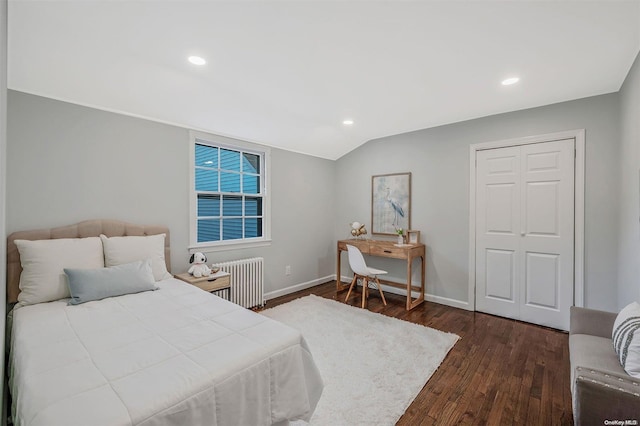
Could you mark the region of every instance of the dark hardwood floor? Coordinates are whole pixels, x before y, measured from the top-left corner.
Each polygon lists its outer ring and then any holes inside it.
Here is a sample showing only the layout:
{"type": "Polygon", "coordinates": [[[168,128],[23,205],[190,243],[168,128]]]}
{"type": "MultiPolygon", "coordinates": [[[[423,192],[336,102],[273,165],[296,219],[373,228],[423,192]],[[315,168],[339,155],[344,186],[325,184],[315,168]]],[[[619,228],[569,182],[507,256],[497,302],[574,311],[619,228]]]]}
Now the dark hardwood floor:
{"type": "MultiPolygon", "coordinates": [[[[433,303],[426,302],[408,313],[405,309],[405,298],[385,292],[388,304],[385,308],[376,292],[370,291],[368,310],[459,335],[460,339],[397,423],[397,425],[572,425],[568,341],[568,334],[551,329],[481,313],[467,311],[433,303]]],[[[336,298],[335,280],[309,289],[270,300],[266,307],[272,307],[311,294],[343,302],[347,292],[340,292],[336,298]]],[[[349,304],[358,305],[359,298],[352,295],[349,304]]]]}

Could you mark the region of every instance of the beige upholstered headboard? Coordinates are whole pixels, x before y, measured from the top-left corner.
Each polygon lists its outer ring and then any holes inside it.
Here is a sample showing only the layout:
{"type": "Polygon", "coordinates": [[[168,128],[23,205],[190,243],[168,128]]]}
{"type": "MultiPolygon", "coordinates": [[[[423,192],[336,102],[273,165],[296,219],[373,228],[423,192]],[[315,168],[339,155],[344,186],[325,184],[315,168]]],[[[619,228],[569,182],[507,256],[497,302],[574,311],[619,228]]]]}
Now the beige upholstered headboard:
{"type": "Polygon", "coordinates": [[[29,240],[42,240],[51,239],[96,237],[103,233],[108,237],[131,236],[142,236],[162,234],[166,234],[165,245],[165,259],[167,270],[171,272],[170,261],[170,236],[168,227],[158,226],[139,225],[113,220],[89,220],[72,225],[48,229],[15,232],[8,236],[7,247],[7,303],[15,303],[20,292],[19,281],[22,270],[19,253],[14,241],[18,239],[29,240]]]}

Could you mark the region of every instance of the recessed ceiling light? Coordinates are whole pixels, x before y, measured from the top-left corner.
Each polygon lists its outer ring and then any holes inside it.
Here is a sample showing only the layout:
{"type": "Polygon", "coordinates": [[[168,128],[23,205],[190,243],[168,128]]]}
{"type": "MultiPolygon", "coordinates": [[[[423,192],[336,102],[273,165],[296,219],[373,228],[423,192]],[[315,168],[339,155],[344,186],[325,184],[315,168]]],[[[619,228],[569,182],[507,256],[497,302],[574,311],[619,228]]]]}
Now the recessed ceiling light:
{"type": "Polygon", "coordinates": [[[519,77],[510,77],[512,78],[508,78],[502,81],[502,85],[512,85],[518,82],[519,81],[519,77]]]}
{"type": "Polygon", "coordinates": [[[198,65],[202,65],[206,64],[206,60],[201,57],[197,56],[191,56],[187,59],[193,64],[198,65]]]}
{"type": "Polygon", "coordinates": [[[347,119],[342,122],[344,126],[350,126],[354,124],[354,121],[350,119],[347,119]]]}

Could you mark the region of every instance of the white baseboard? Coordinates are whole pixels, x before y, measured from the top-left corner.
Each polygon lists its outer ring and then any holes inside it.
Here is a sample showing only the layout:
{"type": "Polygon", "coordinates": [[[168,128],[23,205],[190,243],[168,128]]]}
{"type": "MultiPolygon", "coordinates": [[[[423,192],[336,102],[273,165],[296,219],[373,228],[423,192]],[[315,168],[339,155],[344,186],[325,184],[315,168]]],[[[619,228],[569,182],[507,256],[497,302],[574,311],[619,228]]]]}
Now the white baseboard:
{"type": "Polygon", "coordinates": [[[435,295],[429,294],[425,294],[425,300],[436,303],[449,306],[466,310],[471,311],[473,310],[468,302],[435,295]]]}
{"type": "MultiPolygon", "coordinates": [[[[281,289],[265,293],[265,300],[269,300],[299,291],[313,287],[335,279],[335,274],[291,286],[281,289]]],[[[471,305],[468,302],[450,298],[429,294],[425,294],[425,300],[436,303],[457,308],[472,311],[471,305]]],[[[406,291],[402,289],[389,286],[382,284],[383,290],[386,292],[399,295],[405,295],[406,291]]],[[[341,280],[348,283],[351,281],[352,277],[342,275],[341,280]]],[[[412,297],[418,297],[418,292],[412,292],[412,297]]]]}
{"type": "Polygon", "coordinates": [[[335,279],[335,274],[309,281],[291,286],[281,289],[265,293],[264,297],[266,301],[282,296],[306,289],[335,279]]]}
{"type": "MultiPolygon", "coordinates": [[[[435,295],[430,294],[426,293],[425,296],[425,300],[436,303],[466,310],[473,310],[468,302],[435,295]]],[[[406,291],[402,289],[385,285],[386,284],[382,284],[383,291],[394,294],[401,295],[406,295],[406,291]]],[[[340,279],[344,282],[350,282],[353,277],[343,276],[340,279]]],[[[419,294],[413,290],[412,297],[417,298],[419,294]]]]}

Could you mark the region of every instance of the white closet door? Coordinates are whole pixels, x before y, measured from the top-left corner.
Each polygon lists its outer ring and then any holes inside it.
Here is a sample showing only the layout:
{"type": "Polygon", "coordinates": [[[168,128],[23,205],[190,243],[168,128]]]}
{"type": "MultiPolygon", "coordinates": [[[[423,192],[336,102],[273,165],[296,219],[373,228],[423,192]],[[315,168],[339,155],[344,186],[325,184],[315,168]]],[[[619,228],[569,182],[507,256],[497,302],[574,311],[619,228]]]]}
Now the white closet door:
{"type": "Polygon", "coordinates": [[[522,178],[522,192],[521,203],[522,217],[521,264],[523,268],[520,320],[566,330],[569,326],[569,308],[573,304],[574,264],[574,140],[567,140],[522,146],[521,164],[522,178]]]}
{"type": "Polygon", "coordinates": [[[476,310],[516,319],[519,315],[520,293],[518,278],[520,272],[518,262],[520,235],[520,166],[520,147],[512,147],[477,152],[476,239],[476,310]]]}
{"type": "Polygon", "coordinates": [[[573,304],[574,194],[574,139],[481,151],[477,152],[476,183],[476,310],[566,330],[569,324],[569,307],[573,304]]]}

